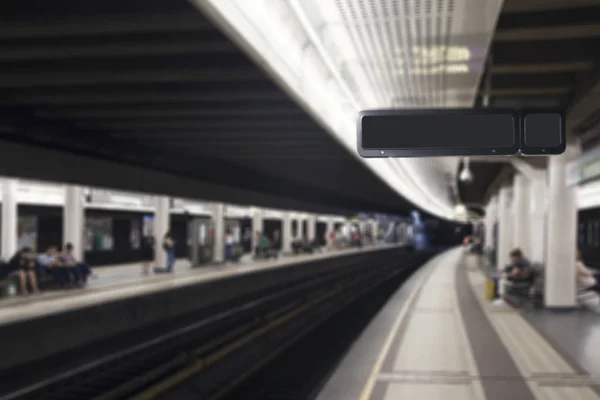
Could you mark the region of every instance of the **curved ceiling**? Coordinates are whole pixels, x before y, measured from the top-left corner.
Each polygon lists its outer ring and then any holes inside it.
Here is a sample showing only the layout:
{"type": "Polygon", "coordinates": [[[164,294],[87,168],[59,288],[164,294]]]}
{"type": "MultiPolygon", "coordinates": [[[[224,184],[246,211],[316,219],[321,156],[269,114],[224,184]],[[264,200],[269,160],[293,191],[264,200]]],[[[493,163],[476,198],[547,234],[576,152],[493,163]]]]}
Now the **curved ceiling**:
{"type": "MultiPolygon", "coordinates": [[[[475,99],[488,48],[502,1],[498,0],[384,0],[380,1],[352,0],[321,1],[313,0],[249,1],[239,0],[194,0],[205,10],[260,62],[269,65],[271,70],[310,113],[320,120],[333,136],[358,158],[356,151],[355,124],[356,114],[360,109],[399,107],[471,107],[475,99]]],[[[453,187],[458,159],[359,159],[384,179],[396,192],[435,215],[449,217],[453,215],[454,200],[449,188],[453,187]]]]}

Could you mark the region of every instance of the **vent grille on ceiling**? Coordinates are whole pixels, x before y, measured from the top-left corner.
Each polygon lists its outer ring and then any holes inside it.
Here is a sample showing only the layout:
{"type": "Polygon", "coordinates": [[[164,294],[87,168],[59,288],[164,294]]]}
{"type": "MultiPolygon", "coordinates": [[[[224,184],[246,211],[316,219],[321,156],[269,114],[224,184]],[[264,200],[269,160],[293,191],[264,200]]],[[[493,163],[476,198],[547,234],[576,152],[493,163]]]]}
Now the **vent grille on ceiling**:
{"type": "Polygon", "coordinates": [[[343,23],[348,31],[358,56],[356,62],[360,63],[382,107],[403,107],[452,106],[444,94],[448,88],[447,71],[464,68],[455,64],[452,52],[456,53],[456,49],[450,48],[449,42],[455,4],[454,0],[335,0],[343,23]]]}

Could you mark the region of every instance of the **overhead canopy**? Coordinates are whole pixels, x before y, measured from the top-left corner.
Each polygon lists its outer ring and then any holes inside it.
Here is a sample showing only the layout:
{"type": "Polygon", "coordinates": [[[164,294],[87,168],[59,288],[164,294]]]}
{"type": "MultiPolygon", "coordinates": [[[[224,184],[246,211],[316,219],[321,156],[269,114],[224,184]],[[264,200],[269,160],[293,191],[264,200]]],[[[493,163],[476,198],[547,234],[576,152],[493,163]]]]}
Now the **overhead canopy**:
{"type": "Polygon", "coordinates": [[[61,0],[32,4],[16,1],[3,1],[0,32],[0,138],[5,144],[0,162],[0,173],[126,189],[169,193],[181,196],[314,211],[341,211],[374,210],[403,214],[414,207],[350,153],[288,97],[276,84],[187,0],[108,0],[92,3],[75,0],[61,0]],[[7,149],[25,149],[21,145],[54,150],[52,153],[5,154],[7,149]]]}

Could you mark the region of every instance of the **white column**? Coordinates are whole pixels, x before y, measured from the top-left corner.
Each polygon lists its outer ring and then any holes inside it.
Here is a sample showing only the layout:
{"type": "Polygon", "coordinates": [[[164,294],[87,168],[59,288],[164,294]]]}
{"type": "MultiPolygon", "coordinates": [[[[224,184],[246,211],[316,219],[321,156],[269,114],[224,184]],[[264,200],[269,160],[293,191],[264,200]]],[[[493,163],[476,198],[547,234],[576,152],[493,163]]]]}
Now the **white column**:
{"type": "Polygon", "coordinates": [[[548,196],[549,202],[548,206],[545,281],[545,306],[555,308],[568,308],[576,306],[576,273],[575,266],[577,235],[577,210],[576,197],[577,185],[568,186],[566,181],[567,173],[566,168],[568,162],[576,158],[580,152],[578,146],[568,146],[566,151],[561,155],[548,157],[548,196]]]}
{"type": "Polygon", "coordinates": [[[293,240],[292,233],[292,220],[290,212],[283,212],[282,229],[282,233],[281,237],[282,243],[282,253],[287,254],[291,253],[292,249],[291,245],[293,240]]]}
{"type": "Polygon", "coordinates": [[[166,254],[162,247],[162,244],[164,236],[170,229],[170,198],[167,196],[158,196],[156,199],[156,205],[154,219],[154,225],[153,234],[155,238],[155,266],[164,268],[167,264],[167,259],[166,254]]]}
{"type": "Polygon", "coordinates": [[[499,196],[495,195],[491,197],[489,202],[486,207],[485,226],[485,241],[484,245],[486,250],[490,250],[494,248],[493,237],[493,228],[498,218],[498,197],[499,196]]]}
{"type": "Polygon", "coordinates": [[[252,221],[252,246],[253,252],[257,245],[257,233],[261,232],[262,234],[263,230],[263,219],[262,210],[257,208],[253,210],[252,221]]]}
{"type": "Polygon", "coordinates": [[[497,261],[497,269],[500,270],[504,269],[509,263],[509,254],[513,246],[513,242],[512,238],[513,232],[511,224],[512,220],[511,205],[511,187],[508,185],[503,185],[500,189],[498,197],[498,238],[497,261]]]}
{"type": "Polygon", "coordinates": [[[531,261],[545,263],[546,239],[546,214],[547,196],[546,173],[540,173],[540,177],[530,181],[529,190],[529,213],[530,235],[530,255],[531,261]]]}
{"type": "Polygon", "coordinates": [[[85,220],[84,215],[84,196],[82,187],[74,185],[67,185],[65,189],[65,199],[63,211],[63,245],[70,242],[74,248],[74,256],[79,260],[83,260],[84,251],[83,247],[83,236],[85,220]]]}
{"type": "Polygon", "coordinates": [[[225,257],[225,244],[224,240],[225,236],[225,207],[223,203],[215,203],[213,211],[214,234],[213,251],[213,261],[216,263],[220,263],[224,262],[225,257]]]}
{"type": "Polygon", "coordinates": [[[513,200],[512,204],[513,214],[513,222],[512,220],[514,247],[522,250],[527,258],[531,258],[530,235],[529,193],[529,183],[526,177],[520,173],[516,173],[513,179],[513,200]]]}
{"type": "Polygon", "coordinates": [[[315,240],[316,236],[316,229],[317,219],[316,215],[312,214],[308,216],[307,221],[308,225],[307,228],[307,232],[308,240],[311,241],[315,240]]]}
{"type": "Polygon", "coordinates": [[[17,181],[13,179],[3,179],[2,186],[2,201],[1,224],[1,255],[4,260],[8,261],[14,254],[17,250],[17,223],[18,219],[17,188],[17,181]]]}

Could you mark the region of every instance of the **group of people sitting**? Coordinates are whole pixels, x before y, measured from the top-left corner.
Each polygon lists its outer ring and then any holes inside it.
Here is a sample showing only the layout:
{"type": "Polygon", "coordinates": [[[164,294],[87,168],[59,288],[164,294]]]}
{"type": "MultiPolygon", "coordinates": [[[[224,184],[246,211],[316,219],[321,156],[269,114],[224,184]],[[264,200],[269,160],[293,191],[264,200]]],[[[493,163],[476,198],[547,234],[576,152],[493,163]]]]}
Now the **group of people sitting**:
{"type": "Polygon", "coordinates": [[[272,258],[277,259],[279,255],[281,248],[281,244],[280,233],[276,230],[273,234],[273,238],[269,239],[264,232],[256,232],[256,244],[254,257],[257,259],[268,259],[272,258]]]}
{"type": "Polygon", "coordinates": [[[41,278],[46,276],[51,277],[60,288],[82,287],[86,285],[92,271],[90,267],[86,264],[77,260],[74,254],[74,248],[71,243],[67,243],[61,252],[54,246],[49,247],[44,253],[37,255],[30,247],[24,247],[17,251],[5,265],[6,270],[5,273],[8,277],[16,277],[19,282],[20,293],[24,295],[31,293],[39,293],[39,288],[38,283],[41,278]]]}
{"type": "MultiPolygon", "coordinates": [[[[504,270],[499,280],[499,295],[500,299],[504,299],[507,293],[507,288],[512,285],[517,284],[532,284],[536,276],[528,259],[525,257],[520,249],[513,249],[510,254],[510,264],[504,270]]],[[[584,264],[581,252],[578,250],[576,256],[575,264],[577,284],[582,292],[595,292],[600,294],[600,272],[594,271],[590,269],[584,264]]]]}

